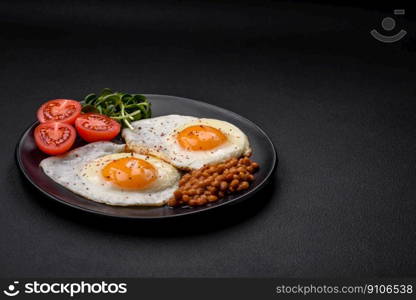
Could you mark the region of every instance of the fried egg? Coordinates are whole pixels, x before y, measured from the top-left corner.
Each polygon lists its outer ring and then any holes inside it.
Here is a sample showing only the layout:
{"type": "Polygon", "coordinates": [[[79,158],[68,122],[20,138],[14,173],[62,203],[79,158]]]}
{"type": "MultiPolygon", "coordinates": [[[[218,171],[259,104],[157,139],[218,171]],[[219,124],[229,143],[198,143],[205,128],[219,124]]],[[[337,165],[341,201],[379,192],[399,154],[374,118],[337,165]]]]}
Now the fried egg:
{"type": "Polygon", "coordinates": [[[238,128],[233,124],[220,120],[177,115],[169,115],[148,119],[140,120],[132,123],[133,129],[126,128],[122,130],[122,135],[129,149],[137,153],[156,156],[180,169],[197,169],[209,164],[219,163],[234,157],[239,157],[243,155],[249,155],[251,152],[247,136],[238,128]]]}
{"type": "Polygon", "coordinates": [[[40,166],[48,177],[77,194],[94,201],[117,206],[130,206],[134,205],[157,206],[164,205],[178,187],[178,182],[180,178],[180,174],[174,167],[163,161],[154,157],[139,154],[125,152],[125,145],[116,144],[111,142],[95,142],[73,150],[62,156],[49,157],[41,161],[40,166]]]}

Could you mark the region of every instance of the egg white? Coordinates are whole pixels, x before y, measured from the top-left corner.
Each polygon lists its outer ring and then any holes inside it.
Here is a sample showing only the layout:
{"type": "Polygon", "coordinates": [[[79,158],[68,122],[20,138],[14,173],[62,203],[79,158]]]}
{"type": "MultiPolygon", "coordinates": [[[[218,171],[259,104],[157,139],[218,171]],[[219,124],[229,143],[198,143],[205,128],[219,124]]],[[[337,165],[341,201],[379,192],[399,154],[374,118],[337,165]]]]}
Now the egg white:
{"type": "Polygon", "coordinates": [[[237,127],[231,123],[220,120],[177,115],[169,115],[148,119],[140,120],[132,123],[133,129],[126,128],[122,130],[122,135],[126,142],[128,148],[135,152],[145,154],[152,155],[160,158],[180,169],[197,169],[209,164],[219,163],[234,157],[238,157],[250,154],[251,150],[247,136],[237,127]],[[204,151],[193,151],[182,148],[179,144],[176,137],[179,132],[186,128],[195,125],[197,126],[202,125],[210,126],[219,130],[227,137],[227,141],[223,144],[213,149],[204,151]]]}
{"type": "Polygon", "coordinates": [[[178,182],[180,178],[179,172],[172,166],[163,161],[153,157],[132,153],[125,153],[125,145],[116,144],[109,142],[95,142],[73,150],[64,155],[60,156],[49,157],[41,161],[40,166],[46,174],[55,181],[73,192],[91,200],[109,205],[122,206],[132,206],[136,205],[153,206],[157,206],[164,205],[178,187],[178,182]],[[101,169],[112,160],[132,156],[145,160],[153,165],[157,171],[157,179],[145,188],[140,190],[123,189],[104,179],[101,174],[101,169]]]}

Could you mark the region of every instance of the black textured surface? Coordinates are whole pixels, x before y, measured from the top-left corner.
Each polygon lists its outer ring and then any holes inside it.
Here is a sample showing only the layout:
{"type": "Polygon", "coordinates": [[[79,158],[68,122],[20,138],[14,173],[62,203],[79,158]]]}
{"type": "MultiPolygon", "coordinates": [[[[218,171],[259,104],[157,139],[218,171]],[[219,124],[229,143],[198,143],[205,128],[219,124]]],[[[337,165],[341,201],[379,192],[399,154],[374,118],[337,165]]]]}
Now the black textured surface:
{"type": "Polygon", "coordinates": [[[397,25],[409,31],[408,35],[397,44],[381,44],[369,35],[369,29],[377,28],[388,11],[377,12],[368,7],[363,9],[303,2],[259,3],[159,2],[155,4],[124,1],[120,4],[110,1],[34,2],[6,1],[1,4],[0,69],[2,142],[1,153],[0,265],[2,277],[35,276],[67,276],[197,277],[201,276],[353,277],[415,276],[416,218],[415,188],[416,182],[415,61],[415,25],[406,17],[399,17],[397,25]],[[276,178],[256,199],[217,214],[171,222],[123,222],[87,215],[52,202],[36,193],[20,175],[14,160],[14,147],[21,133],[35,119],[34,112],[42,101],[58,97],[79,98],[104,87],[125,91],[176,95],[205,101],[234,111],[259,124],[273,139],[279,155],[279,169],[276,178]]]}

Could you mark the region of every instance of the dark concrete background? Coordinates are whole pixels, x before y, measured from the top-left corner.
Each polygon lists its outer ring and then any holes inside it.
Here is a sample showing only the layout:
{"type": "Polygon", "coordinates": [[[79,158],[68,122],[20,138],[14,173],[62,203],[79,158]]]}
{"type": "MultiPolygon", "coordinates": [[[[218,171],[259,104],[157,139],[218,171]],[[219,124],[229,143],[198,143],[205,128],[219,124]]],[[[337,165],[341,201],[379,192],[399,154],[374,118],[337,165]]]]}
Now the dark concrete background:
{"type": "Polygon", "coordinates": [[[368,277],[415,276],[416,219],[415,188],[416,183],[415,60],[415,27],[410,10],[405,17],[396,17],[398,27],[408,30],[408,35],[397,44],[383,44],[373,39],[368,32],[374,28],[381,30],[381,19],[392,14],[386,8],[356,7],[347,4],[331,5],[327,2],[215,2],[165,1],[156,3],[127,1],[64,1],[59,4],[48,1],[4,1],[0,11],[0,69],[2,144],[1,150],[0,273],[1,277],[53,277],[104,276],[119,277],[368,277]],[[52,98],[63,97],[79,99],[91,92],[98,92],[105,86],[119,91],[176,95],[191,98],[221,106],[251,119],[268,133],[277,147],[280,162],[277,174],[265,191],[246,203],[214,214],[166,222],[128,222],[96,217],[57,204],[35,192],[20,174],[14,160],[14,148],[21,134],[35,119],[35,111],[42,102],[52,98]]]}

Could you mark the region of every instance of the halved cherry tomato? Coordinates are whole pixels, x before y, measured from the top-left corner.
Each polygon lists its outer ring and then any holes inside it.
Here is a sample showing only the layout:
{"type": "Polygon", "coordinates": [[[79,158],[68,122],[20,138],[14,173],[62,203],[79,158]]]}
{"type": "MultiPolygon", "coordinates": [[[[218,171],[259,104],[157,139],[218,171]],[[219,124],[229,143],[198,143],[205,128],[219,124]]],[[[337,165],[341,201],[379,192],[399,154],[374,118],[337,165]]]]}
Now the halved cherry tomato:
{"type": "Polygon", "coordinates": [[[49,101],[45,103],[38,109],[37,113],[37,117],[40,123],[44,123],[49,121],[53,121],[62,122],[70,124],[74,124],[76,118],[80,115],[81,111],[81,105],[78,101],[67,99],[55,99],[49,101]]]}
{"type": "Polygon", "coordinates": [[[68,151],[72,146],[75,140],[76,136],[76,132],[73,126],[66,123],[58,122],[45,122],[47,123],[42,123],[35,128],[34,135],[36,144],[40,150],[46,153],[51,155],[55,155],[62,154],[68,151]]]}
{"type": "Polygon", "coordinates": [[[78,117],[75,122],[75,126],[79,134],[84,140],[88,142],[103,141],[110,140],[117,136],[121,128],[120,124],[116,121],[104,115],[89,113],[87,114],[83,114],[78,117]]]}

